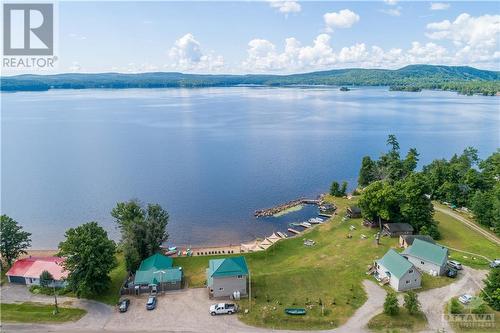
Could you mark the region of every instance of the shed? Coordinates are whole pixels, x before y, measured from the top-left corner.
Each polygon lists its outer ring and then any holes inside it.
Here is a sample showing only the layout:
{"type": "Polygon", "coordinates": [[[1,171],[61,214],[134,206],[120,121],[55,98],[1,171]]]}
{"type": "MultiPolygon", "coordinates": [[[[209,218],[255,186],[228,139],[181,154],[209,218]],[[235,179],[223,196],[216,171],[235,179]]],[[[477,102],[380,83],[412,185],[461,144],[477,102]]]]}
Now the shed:
{"type": "Polygon", "coordinates": [[[406,223],[387,223],[383,225],[382,235],[386,235],[392,237],[398,237],[402,235],[409,235],[413,234],[413,228],[410,224],[406,223]]]}
{"type": "Polygon", "coordinates": [[[135,274],[132,288],[136,289],[136,293],[148,292],[159,289],[160,291],[181,289],[181,285],[183,274],[182,267],[173,267],[173,259],[158,253],[143,260],[135,274]]]}
{"type": "Polygon", "coordinates": [[[362,216],[362,212],[360,208],[356,206],[351,206],[347,208],[347,216],[349,216],[351,218],[359,218],[362,216]]]}
{"type": "Polygon", "coordinates": [[[399,243],[400,247],[406,248],[412,245],[415,239],[419,239],[423,241],[426,241],[430,243],[435,244],[434,240],[431,236],[427,235],[401,235],[399,238],[399,243]]]}

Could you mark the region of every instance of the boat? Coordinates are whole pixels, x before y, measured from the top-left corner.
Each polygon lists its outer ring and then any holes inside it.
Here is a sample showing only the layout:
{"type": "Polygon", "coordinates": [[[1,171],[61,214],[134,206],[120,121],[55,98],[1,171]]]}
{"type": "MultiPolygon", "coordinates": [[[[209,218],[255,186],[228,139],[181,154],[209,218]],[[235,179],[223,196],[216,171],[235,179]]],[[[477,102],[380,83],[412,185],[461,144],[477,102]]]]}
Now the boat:
{"type": "Polygon", "coordinates": [[[289,227],[300,226],[301,226],[301,222],[292,222],[288,224],[289,227]]]}
{"type": "Polygon", "coordinates": [[[176,254],[178,252],[174,250],[175,251],[169,251],[165,252],[166,257],[167,256],[171,256],[176,254]]]}
{"type": "Polygon", "coordinates": [[[310,223],[306,222],[301,222],[303,223],[299,223],[301,224],[299,225],[305,228],[310,228],[312,225],[310,223]]]}
{"type": "Polygon", "coordinates": [[[173,247],[168,247],[168,251],[176,251],[177,249],[177,247],[175,246],[171,246],[173,247]]]}
{"type": "Polygon", "coordinates": [[[306,309],[302,308],[286,308],[285,311],[286,314],[293,315],[305,315],[306,313],[306,309]]]}

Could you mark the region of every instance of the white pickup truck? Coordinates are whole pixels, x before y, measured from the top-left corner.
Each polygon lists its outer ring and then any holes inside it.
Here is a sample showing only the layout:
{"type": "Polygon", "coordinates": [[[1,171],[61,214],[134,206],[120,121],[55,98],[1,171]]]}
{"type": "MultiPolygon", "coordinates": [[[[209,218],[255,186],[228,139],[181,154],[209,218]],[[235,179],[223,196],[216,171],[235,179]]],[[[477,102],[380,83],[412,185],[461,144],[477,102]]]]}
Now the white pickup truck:
{"type": "Polygon", "coordinates": [[[215,304],[210,306],[210,314],[213,316],[220,314],[232,314],[237,312],[238,308],[239,307],[235,304],[225,303],[218,303],[220,304],[215,304]]]}

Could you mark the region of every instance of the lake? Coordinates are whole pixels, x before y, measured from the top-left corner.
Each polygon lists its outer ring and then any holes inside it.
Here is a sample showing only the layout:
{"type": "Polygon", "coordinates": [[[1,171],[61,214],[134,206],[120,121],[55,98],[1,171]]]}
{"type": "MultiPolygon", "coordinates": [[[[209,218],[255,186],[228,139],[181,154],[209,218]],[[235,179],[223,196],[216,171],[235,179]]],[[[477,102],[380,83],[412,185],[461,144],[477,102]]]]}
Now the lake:
{"type": "Polygon", "coordinates": [[[416,147],[421,155],[420,166],[436,158],[447,158],[469,146],[477,147],[482,158],[499,148],[500,97],[462,96],[452,92],[425,91],[417,93],[391,92],[386,88],[361,88],[342,93],[336,88],[281,88],[235,87],[231,88],[99,90],[64,90],[41,92],[2,93],[2,116],[1,211],[20,222],[32,235],[34,249],[54,249],[63,238],[65,229],[93,220],[100,222],[116,240],[119,236],[109,213],[117,202],[136,198],[145,203],[159,203],[170,212],[169,245],[194,245],[234,244],[285,229],[289,221],[305,219],[316,213],[312,207],[278,218],[254,219],[253,211],[304,196],[313,198],[327,191],[332,180],[348,180],[351,189],[355,186],[361,159],[365,154],[375,157],[387,149],[385,141],[389,133],[397,134],[403,154],[411,147],[416,147]]]}

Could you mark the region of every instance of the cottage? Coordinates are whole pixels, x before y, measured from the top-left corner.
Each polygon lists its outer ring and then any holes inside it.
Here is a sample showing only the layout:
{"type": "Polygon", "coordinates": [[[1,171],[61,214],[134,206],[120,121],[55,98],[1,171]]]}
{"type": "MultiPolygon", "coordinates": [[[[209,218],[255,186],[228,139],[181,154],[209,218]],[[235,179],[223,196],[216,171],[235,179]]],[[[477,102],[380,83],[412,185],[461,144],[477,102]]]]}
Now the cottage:
{"type": "Polygon", "coordinates": [[[423,241],[426,241],[430,243],[435,244],[435,242],[431,236],[427,235],[401,235],[399,238],[399,243],[400,247],[405,248],[406,248],[412,245],[415,239],[419,239],[423,241]]]}
{"type": "Polygon", "coordinates": [[[375,277],[383,283],[388,283],[395,291],[404,291],[419,288],[421,287],[421,274],[412,263],[392,249],[390,249],[381,259],[375,262],[375,277]]]}
{"type": "Polygon", "coordinates": [[[448,249],[442,246],[418,239],[414,239],[413,244],[403,251],[402,255],[415,265],[416,267],[425,272],[432,275],[444,275],[447,269],[448,249]]]}
{"type": "Polygon", "coordinates": [[[183,271],[181,267],[173,267],[173,259],[158,253],[145,259],[141,262],[140,266],[136,272],[132,283],[126,283],[121,293],[136,294],[147,293],[160,291],[175,290],[181,289],[183,275],[183,271]]]}
{"type": "Polygon", "coordinates": [[[347,208],[347,216],[351,218],[360,218],[362,215],[361,209],[359,207],[355,206],[351,206],[347,208]]]}
{"type": "MultiPolygon", "coordinates": [[[[40,276],[43,271],[48,271],[53,277],[55,281],[53,282],[56,287],[63,287],[66,283],[64,280],[68,277],[68,273],[63,266],[64,258],[56,257],[30,257],[28,258],[20,259],[16,261],[6,274],[9,282],[12,283],[27,285],[40,285],[40,276]]],[[[50,286],[54,286],[51,282],[50,286]]]]}
{"type": "Polygon", "coordinates": [[[413,228],[410,224],[406,223],[387,223],[383,225],[382,235],[386,235],[392,237],[398,237],[402,235],[409,235],[413,234],[413,228]]]}
{"type": "Polygon", "coordinates": [[[241,256],[237,257],[233,257],[222,259],[213,259],[209,261],[209,266],[206,272],[207,276],[207,287],[209,291],[209,295],[216,298],[223,297],[234,297],[235,292],[242,296],[247,296],[247,280],[249,273],[245,258],[241,256]]]}

